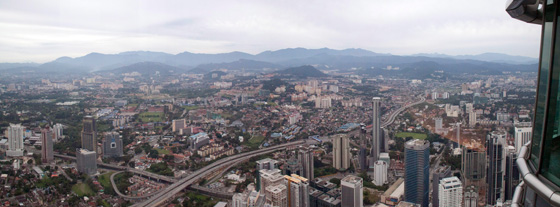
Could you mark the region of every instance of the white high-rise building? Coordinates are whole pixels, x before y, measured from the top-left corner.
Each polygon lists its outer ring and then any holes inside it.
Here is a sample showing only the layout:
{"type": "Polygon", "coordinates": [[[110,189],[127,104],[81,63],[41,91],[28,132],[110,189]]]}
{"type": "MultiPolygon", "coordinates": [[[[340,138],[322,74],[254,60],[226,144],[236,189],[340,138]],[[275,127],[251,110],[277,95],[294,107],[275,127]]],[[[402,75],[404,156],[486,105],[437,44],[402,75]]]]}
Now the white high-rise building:
{"type": "Polygon", "coordinates": [[[270,204],[271,206],[284,207],[288,207],[288,190],[286,184],[277,184],[279,185],[267,186],[265,190],[266,197],[265,195],[266,200],[266,204],[270,204]]]}
{"type": "Polygon", "coordinates": [[[359,177],[352,175],[348,175],[341,180],[341,186],[342,206],[363,207],[363,179],[359,177]]]}
{"type": "Polygon", "coordinates": [[[59,123],[57,124],[55,124],[52,129],[53,129],[54,137],[53,136],[54,140],[54,141],[58,141],[63,138],[63,125],[59,123]]]}
{"type": "Polygon", "coordinates": [[[441,133],[441,132],[443,128],[443,119],[441,118],[436,118],[434,119],[435,121],[435,129],[436,133],[441,133]]]}
{"type": "Polygon", "coordinates": [[[374,167],[374,176],[373,183],[377,186],[381,186],[387,183],[387,175],[388,165],[385,161],[379,160],[375,162],[374,167]]]}
{"type": "Polygon", "coordinates": [[[438,92],[434,92],[436,91],[432,92],[432,100],[436,100],[438,97],[438,92]]]}
{"type": "Polygon", "coordinates": [[[337,134],[339,135],[334,135],[332,139],[333,145],[333,167],[339,170],[345,170],[349,168],[350,166],[350,154],[349,141],[347,136],[343,134],[337,134]]]}
{"type": "Polygon", "coordinates": [[[469,114],[469,126],[473,127],[474,126],[476,125],[477,121],[477,117],[476,112],[472,111],[470,111],[469,114]]]}
{"type": "Polygon", "coordinates": [[[516,127],[514,128],[515,136],[514,143],[516,152],[519,153],[521,147],[531,140],[532,132],[532,127],[516,127]]]}
{"type": "Polygon", "coordinates": [[[6,155],[12,157],[23,156],[24,146],[23,138],[24,136],[23,134],[24,128],[22,125],[18,124],[10,124],[10,125],[7,130],[8,144],[8,150],[6,151],[6,155]]]}
{"type": "Polygon", "coordinates": [[[439,206],[442,207],[460,207],[462,203],[463,195],[463,189],[461,181],[456,177],[447,177],[449,178],[444,178],[440,180],[439,189],[438,194],[439,192],[439,206]]]}

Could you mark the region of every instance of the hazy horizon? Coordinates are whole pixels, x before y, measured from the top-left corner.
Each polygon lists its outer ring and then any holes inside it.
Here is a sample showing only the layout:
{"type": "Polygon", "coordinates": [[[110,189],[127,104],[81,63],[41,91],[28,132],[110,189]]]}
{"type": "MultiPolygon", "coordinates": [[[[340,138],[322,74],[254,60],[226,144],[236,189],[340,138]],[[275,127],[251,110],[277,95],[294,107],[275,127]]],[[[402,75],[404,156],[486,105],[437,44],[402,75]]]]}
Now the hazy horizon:
{"type": "Polygon", "coordinates": [[[352,3],[331,1],[327,2],[250,2],[246,1],[226,2],[193,2],[173,1],[169,2],[131,1],[113,2],[105,1],[85,2],[63,1],[54,2],[33,1],[29,2],[11,1],[0,1],[0,30],[5,31],[0,37],[0,62],[46,62],[63,56],[76,57],[94,52],[112,54],[127,51],[160,51],[174,54],[186,51],[197,53],[220,53],[239,51],[254,54],[262,51],[301,47],[308,48],[321,48],[326,47],[334,49],[360,48],[379,53],[390,53],[396,55],[408,55],[420,53],[441,53],[451,55],[464,55],[491,52],[537,58],[541,26],[528,24],[511,18],[505,11],[505,2],[496,1],[443,2],[432,0],[429,1],[384,2],[357,1],[352,3]]]}

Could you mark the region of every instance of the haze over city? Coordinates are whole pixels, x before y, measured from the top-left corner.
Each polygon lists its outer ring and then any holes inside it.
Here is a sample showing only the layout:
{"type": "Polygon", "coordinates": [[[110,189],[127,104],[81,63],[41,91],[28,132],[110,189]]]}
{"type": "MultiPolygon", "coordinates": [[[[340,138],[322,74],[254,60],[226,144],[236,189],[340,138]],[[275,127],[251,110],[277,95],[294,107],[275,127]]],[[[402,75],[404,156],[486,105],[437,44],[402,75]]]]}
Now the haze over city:
{"type": "Polygon", "coordinates": [[[113,54],[128,51],[152,51],[176,54],[186,51],[197,53],[221,53],[239,51],[254,54],[264,51],[298,47],[343,49],[350,48],[360,48],[380,53],[389,53],[397,55],[408,55],[420,53],[442,53],[452,55],[472,55],[489,52],[538,57],[538,47],[540,27],[516,21],[503,12],[506,4],[501,1],[441,1],[430,0],[426,1],[355,1],[351,3],[335,1],[172,1],[161,2],[147,1],[90,1],[86,2],[66,1],[0,1],[0,30],[4,31],[0,37],[0,62],[31,62],[44,63],[63,56],[76,57],[93,52],[113,54]]]}

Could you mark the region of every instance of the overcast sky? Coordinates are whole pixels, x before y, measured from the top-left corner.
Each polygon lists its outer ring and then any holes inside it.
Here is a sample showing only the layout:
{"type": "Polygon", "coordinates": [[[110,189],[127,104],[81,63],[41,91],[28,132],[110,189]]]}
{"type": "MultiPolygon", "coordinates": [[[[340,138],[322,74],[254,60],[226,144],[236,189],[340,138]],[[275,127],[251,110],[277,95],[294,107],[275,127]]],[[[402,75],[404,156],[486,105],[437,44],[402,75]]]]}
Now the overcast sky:
{"type": "Polygon", "coordinates": [[[362,48],[376,52],[403,55],[419,53],[442,53],[454,55],[494,52],[533,57],[539,57],[540,26],[526,23],[510,18],[505,11],[505,0],[375,0],[353,1],[327,0],[295,0],[213,1],[209,0],[185,1],[99,1],[42,1],[1,0],[0,5],[0,62],[47,62],[62,56],[76,57],[85,55],[91,52],[112,53],[137,50],[166,52],[174,54],[186,51],[200,53],[215,53],[239,51],[255,54],[263,51],[297,47],[314,48],[326,47],[335,49],[362,48]]]}

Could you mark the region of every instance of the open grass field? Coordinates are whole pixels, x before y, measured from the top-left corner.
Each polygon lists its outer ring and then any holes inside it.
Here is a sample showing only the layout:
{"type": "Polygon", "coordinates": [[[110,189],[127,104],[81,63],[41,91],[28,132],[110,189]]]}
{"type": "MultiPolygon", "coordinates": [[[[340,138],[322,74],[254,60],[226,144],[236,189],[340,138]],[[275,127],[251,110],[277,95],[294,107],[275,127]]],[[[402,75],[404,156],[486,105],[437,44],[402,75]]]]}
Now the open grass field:
{"type": "Polygon", "coordinates": [[[415,139],[422,139],[422,140],[427,138],[427,135],[422,133],[403,132],[399,132],[394,136],[402,138],[411,137],[415,139]]]}
{"type": "Polygon", "coordinates": [[[142,112],[144,113],[140,113],[138,117],[140,122],[162,122],[164,118],[164,114],[159,112],[142,112]]]}
{"type": "Polygon", "coordinates": [[[95,194],[91,188],[85,183],[79,183],[72,186],[72,191],[77,194],[77,195],[81,197],[84,196],[90,196],[95,194]]]}
{"type": "Polygon", "coordinates": [[[263,136],[258,135],[253,137],[247,141],[245,141],[245,145],[252,149],[255,149],[259,147],[262,143],[265,137],[263,136]]]}
{"type": "Polygon", "coordinates": [[[110,177],[114,172],[110,172],[100,175],[98,180],[102,186],[107,188],[108,186],[109,188],[113,186],[111,186],[110,177]]]}
{"type": "Polygon", "coordinates": [[[168,150],[164,149],[154,148],[157,152],[158,150],[158,154],[165,154],[166,155],[170,153],[168,150]]]}

